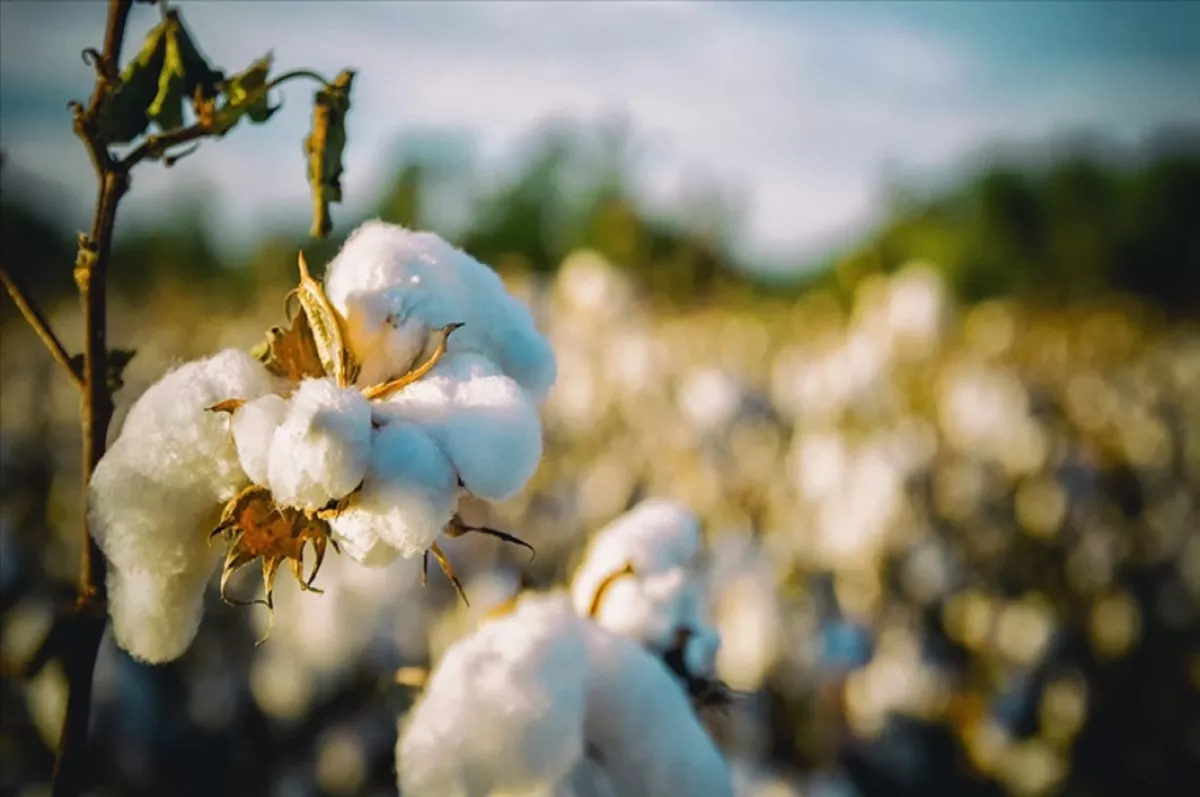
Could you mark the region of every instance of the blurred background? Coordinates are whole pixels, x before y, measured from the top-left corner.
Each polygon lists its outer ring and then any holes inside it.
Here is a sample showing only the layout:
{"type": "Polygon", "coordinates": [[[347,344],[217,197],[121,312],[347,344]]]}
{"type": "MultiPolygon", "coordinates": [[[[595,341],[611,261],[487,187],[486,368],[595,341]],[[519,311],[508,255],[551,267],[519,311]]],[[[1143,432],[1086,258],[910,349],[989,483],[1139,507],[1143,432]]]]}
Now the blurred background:
{"type": "MultiPolygon", "coordinates": [[[[716,731],[744,795],[826,797],[1185,794],[1200,774],[1200,204],[1200,5],[1135,3],[187,3],[178,5],[210,61],[233,72],[272,49],[277,67],[358,68],[335,238],[314,244],[301,143],[308,127],[310,89],[292,86],[269,125],[240,127],[171,168],[140,166],[120,218],[111,278],[110,345],[135,348],[116,416],[171,364],[228,347],[251,348],[280,317],[300,246],[316,272],[358,222],[371,217],[436,231],[495,268],[533,311],[558,354],[560,378],[545,408],[546,456],[532,484],[511,502],[467,511],[538,546],[537,560],[481,537],[444,541],[473,605],[467,610],[436,571],[422,589],[415,560],[372,571],[335,556],[324,565],[321,597],[281,584],[272,639],[256,648],[266,615],[211,600],[199,637],[184,659],[161,668],[139,666],[105,640],[98,664],[92,739],[99,795],[394,795],[395,720],[414,698],[394,677],[399,667],[426,665],[488,610],[521,588],[564,585],[591,533],[646,495],[685,500],[705,523],[714,615],[724,638],[718,674],[747,695],[716,731]]],[[[0,795],[45,795],[65,692],[57,662],[16,679],[73,594],[79,543],[77,394],[5,297],[0,302],[0,666],[0,795]]],[[[103,38],[103,2],[0,2],[0,260],[43,306],[70,348],[82,340],[71,275],[75,232],[88,226],[96,187],[84,149],[71,133],[66,101],[87,97],[94,76],[78,54],[103,38]]],[[[159,16],[139,4],[131,17],[127,55],[159,16]]]]}

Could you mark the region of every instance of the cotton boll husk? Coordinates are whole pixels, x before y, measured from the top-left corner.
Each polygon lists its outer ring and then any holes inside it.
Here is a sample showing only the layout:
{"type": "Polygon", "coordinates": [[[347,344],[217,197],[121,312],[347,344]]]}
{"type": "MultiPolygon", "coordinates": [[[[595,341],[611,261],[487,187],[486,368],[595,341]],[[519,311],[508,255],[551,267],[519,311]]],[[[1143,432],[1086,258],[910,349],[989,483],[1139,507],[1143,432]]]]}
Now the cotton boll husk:
{"type": "Polygon", "coordinates": [[[542,454],[542,427],[536,407],[519,384],[500,373],[496,365],[480,355],[458,354],[444,358],[429,375],[375,406],[376,418],[396,418],[419,423],[447,454],[464,486],[474,495],[485,500],[502,501],[517,493],[535,473],[542,454]]]}
{"type": "Polygon", "coordinates": [[[581,640],[582,624],[572,613],[567,602],[556,596],[525,596],[511,614],[488,623],[447,650],[426,686],[423,696],[402,724],[396,750],[399,790],[408,797],[469,797],[491,794],[551,795],[583,755],[588,650],[581,640]]]}
{"type": "Polygon", "coordinates": [[[303,381],[290,399],[286,417],[273,436],[269,457],[267,484],[277,502],[303,509],[318,509],[349,494],[361,483],[366,472],[371,448],[371,411],[369,401],[355,388],[340,389],[329,379],[310,379],[303,381]]]}
{"type": "MultiPolygon", "coordinates": [[[[628,564],[633,566],[639,579],[677,567],[690,567],[698,557],[700,546],[699,524],[693,514],[677,502],[658,498],[646,500],[612,522],[596,534],[583,561],[575,573],[572,584],[572,594],[577,612],[585,615],[601,583],[628,564]]],[[[616,588],[620,582],[615,582],[611,587],[616,588]]]]}
{"type": "Polygon", "coordinates": [[[347,552],[364,564],[380,564],[371,557],[380,556],[376,541],[382,541],[407,559],[424,552],[440,535],[453,514],[457,499],[457,483],[454,470],[448,458],[424,430],[411,423],[394,421],[372,432],[369,463],[361,491],[356,494],[350,506],[331,520],[331,526],[337,540],[347,542],[347,552]]]}
{"type": "Polygon", "coordinates": [[[331,304],[346,317],[349,337],[361,360],[395,356],[394,377],[408,369],[417,353],[410,350],[422,324],[431,331],[455,322],[466,325],[454,333],[448,345],[451,352],[469,351],[480,353],[497,363],[505,374],[516,380],[540,403],[555,380],[555,358],[547,340],[537,331],[529,311],[508,292],[495,272],[435,234],[412,231],[376,220],[364,223],[351,234],[327,270],[325,285],[331,304]],[[388,328],[401,332],[397,338],[388,328]]]}
{"type": "Polygon", "coordinates": [[[288,401],[279,395],[269,394],[247,403],[235,411],[230,422],[230,430],[234,439],[240,464],[250,481],[259,485],[268,485],[268,469],[271,446],[276,430],[284,422],[288,408],[288,401]]]}
{"type": "Polygon", "coordinates": [[[614,792],[625,797],[666,797],[676,795],[695,797],[733,797],[732,775],[712,739],[699,722],[685,694],[663,663],[634,641],[585,622],[588,657],[587,708],[584,736],[589,749],[594,749],[614,792]]]}

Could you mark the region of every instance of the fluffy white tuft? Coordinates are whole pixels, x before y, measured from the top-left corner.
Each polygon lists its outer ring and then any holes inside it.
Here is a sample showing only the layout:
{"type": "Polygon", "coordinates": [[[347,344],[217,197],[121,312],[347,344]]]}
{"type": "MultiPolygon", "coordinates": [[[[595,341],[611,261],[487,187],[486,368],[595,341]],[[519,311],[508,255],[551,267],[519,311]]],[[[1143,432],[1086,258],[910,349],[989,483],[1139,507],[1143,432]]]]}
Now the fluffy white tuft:
{"type": "Polygon", "coordinates": [[[706,729],[700,724],[684,691],[661,661],[633,640],[609,632],[593,624],[584,624],[588,653],[587,709],[584,735],[588,747],[594,751],[613,793],[627,797],[667,797],[675,794],[696,797],[734,797],[732,777],[726,763],[706,729]]]}
{"type": "Polygon", "coordinates": [[[497,501],[505,500],[521,489],[536,471],[542,452],[542,429],[536,406],[518,383],[502,374],[492,362],[480,355],[459,354],[446,357],[429,375],[376,406],[377,417],[384,419],[402,419],[420,424],[446,453],[466,488],[477,497],[497,501]]]}
{"type": "Polygon", "coordinates": [[[490,794],[548,794],[583,757],[586,695],[587,650],[582,643],[580,623],[562,600],[534,596],[524,598],[511,615],[484,624],[474,634],[450,646],[428,683],[423,695],[402,725],[396,751],[399,788],[407,797],[472,797],[490,794]]]}
{"type": "Polygon", "coordinates": [[[276,431],[287,416],[288,401],[277,394],[269,394],[249,402],[236,410],[230,423],[230,429],[234,439],[240,464],[250,481],[259,485],[267,485],[271,445],[276,431]]]}
{"type": "Polygon", "coordinates": [[[274,381],[259,362],[244,353],[231,350],[174,369],[149,388],[131,408],[120,435],[98,464],[89,486],[89,521],[91,531],[109,563],[110,612],[118,643],[137,658],[158,663],[178,656],[195,635],[206,578],[213,564],[205,540],[222,505],[247,484],[225,417],[204,410],[225,398],[255,399],[274,389],[274,381]]]}
{"type": "MultiPolygon", "coordinates": [[[[576,611],[586,614],[602,582],[628,565],[633,565],[639,581],[655,577],[677,568],[690,569],[698,556],[700,548],[700,531],[698,521],[688,509],[679,503],[665,499],[654,498],[644,501],[597,532],[573,580],[572,593],[576,611]]],[[[616,589],[626,589],[620,580],[612,584],[607,594],[611,598],[616,589]]]]}
{"type": "Polygon", "coordinates": [[[346,317],[350,341],[363,364],[360,384],[400,375],[412,366],[425,344],[429,331],[457,321],[466,325],[451,336],[449,352],[478,352],[499,365],[503,373],[520,383],[538,402],[544,399],[556,377],[555,358],[547,340],[537,331],[529,311],[508,292],[494,271],[433,233],[417,232],[376,220],[364,223],[351,234],[340,252],[328,267],[325,284],[330,301],[346,317]]]}
{"type": "Polygon", "coordinates": [[[576,616],[566,596],[524,596],[512,614],[489,622],[447,650],[420,700],[402,725],[396,754],[400,792],[413,797],[500,794],[544,795],[558,797],[669,797],[733,797],[731,774],[717,749],[698,721],[682,688],[662,663],[634,642],[576,616]]]}
{"type": "Polygon", "coordinates": [[[437,539],[452,516],[457,498],[457,484],[451,462],[424,430],[412,424],[397,421],[375,430],[372,435],[370,459],[362,489],[355,497],[350,507],[330,521],[335,536],[346,545],[347,552],[363,563],[370,565],[387,564],[386,553],[379,548],[380,541],[407,558],[421,554],[437,539]]]}
{"type": "Polygon", "coordinates": [[[303,509],[318,509],[349,494],[363,481],[371,451],[371,405],[355,387],[340,389],[329,379],[311,379],[303,381],[291,398],[284,421],[274,433],[269,455],[267,484],[277,502],[303,509]]]}

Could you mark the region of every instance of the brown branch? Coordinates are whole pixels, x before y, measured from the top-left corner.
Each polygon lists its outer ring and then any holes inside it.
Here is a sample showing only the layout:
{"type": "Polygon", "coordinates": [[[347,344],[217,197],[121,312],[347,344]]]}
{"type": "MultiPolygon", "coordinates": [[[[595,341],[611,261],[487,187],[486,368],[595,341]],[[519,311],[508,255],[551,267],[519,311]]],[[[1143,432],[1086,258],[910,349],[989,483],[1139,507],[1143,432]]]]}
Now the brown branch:
{"type": "Polygon", "coordinates": [[[56,361],[65,368],[76,385],[83,388],[84,381],[79,368],[73,364],[63,345],[50,327],[48,322],[39,310],[27,297],[25,293],[4,268],[0,264],[0,279],[14,304],[46,346],[56,361]]]}
{"type": "Polygon", "coordinates": [[[100,56],[96,86],[86,109],[74,106],[73,128],[89,152],[98,178],[98,196],[90,235],[81,235],[74,275],[81,294],[86,332],[83,373],[84,396],[81,406],[83,509],[83,537],[77,605],[78,630],[64,650],[63,662],[68,682],[68,701],[56,754],[51,797],[77,797],[88,784],[87,746],[95,662],[105,626],[105,560],[88,528],[87,498],[92,472],[103,454],[114,405],[107,381],[107,271],[118,204],[128,188],[128,171],[115,161],[97,130],[96,121],[118,74],[126,24],[133,0],[109,0],[104,49],[100,56]]]}

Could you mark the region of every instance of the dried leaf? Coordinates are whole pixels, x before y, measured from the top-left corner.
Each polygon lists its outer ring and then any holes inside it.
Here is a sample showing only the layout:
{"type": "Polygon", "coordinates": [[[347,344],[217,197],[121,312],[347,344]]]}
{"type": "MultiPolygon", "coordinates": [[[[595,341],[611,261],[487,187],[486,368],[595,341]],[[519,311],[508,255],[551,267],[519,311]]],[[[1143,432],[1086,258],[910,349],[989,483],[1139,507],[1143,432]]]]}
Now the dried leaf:
{"type": "Polygon", "coordinates": [[[222,136],[231,129],[245,116],[253,123],[264,123],[282,106],[271,106],[266,88],[273,57],[269,54],[252,63],[248,68],[221,82],[219,88],[224,100],[208,122],[215,135],[222,136]]]}
{"type": "Polygon", "coordinates": [[[346,141],[345,117],[350,107],[350,92],[355,72],[344,69],[333,82],[315,93],[311,131],[303,143],[308,160],[308,174],[314,205],[314,219],[311,233],[314,238],[326,238],[332,226],[329,216],[329,204],[343,200],[340,179],[343,170],[342,159],[346,141]]]}
{"type": "Polygon", "coordinates": [[[223,600],[232,605],[247,605],[227,596],[228,579],[243,566],[261,559],[265,593],[264,603],[270,612],[268,630],[273,619],[273,586],[279,567],[287,561],[302,590],[321,592],[312,586],[322,564],[327,546],[331,539],[331,531],[326,521],[314,513],[309,513],[289,507],[278,506],[267,488],[255,485],[247,488],[226,504],[219,524],[209,537],[225,534],[230,541],[220,580],[220,595],[223,600]],[[303,553],[308,542],[312,544],[316,561],[308,578],[303,575],[303,553]]]}

